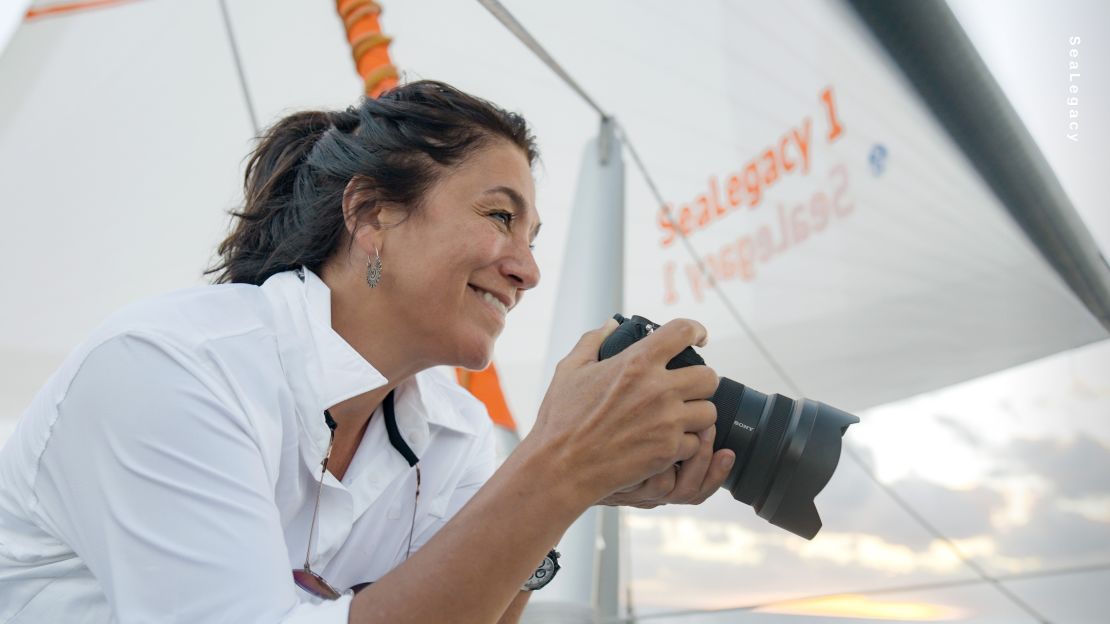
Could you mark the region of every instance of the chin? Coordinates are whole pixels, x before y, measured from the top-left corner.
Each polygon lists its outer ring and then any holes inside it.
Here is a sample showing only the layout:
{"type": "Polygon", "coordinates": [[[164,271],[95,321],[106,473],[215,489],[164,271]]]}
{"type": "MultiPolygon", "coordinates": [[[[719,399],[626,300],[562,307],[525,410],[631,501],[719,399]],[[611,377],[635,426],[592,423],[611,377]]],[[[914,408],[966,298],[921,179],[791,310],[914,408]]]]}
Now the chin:
{"type": "Polygon", "coordinates": [[[459,368],[462,368],[469,371],[478,372],[486,369],[490,363],[491,360],[488,358],[479,362],[477,361],[469,363],[462,363],[455,365],[459,368]]]}
{"type": "Polygon", "coordinates": [[[479,357],[470,357],[464,358],[455,364],[456,367],[462,368],[473,371],[481,371],[488,367],[492,359],[491,355],[484,355],[479,357]]]}
{"type": "Polygon", "coordinates": [[[465,346],[458,352],[454,366],[474,371],[478,371],[483,370],[488,367],[492,359],[494,342],[493,340],[482,340],[465,346]]]}

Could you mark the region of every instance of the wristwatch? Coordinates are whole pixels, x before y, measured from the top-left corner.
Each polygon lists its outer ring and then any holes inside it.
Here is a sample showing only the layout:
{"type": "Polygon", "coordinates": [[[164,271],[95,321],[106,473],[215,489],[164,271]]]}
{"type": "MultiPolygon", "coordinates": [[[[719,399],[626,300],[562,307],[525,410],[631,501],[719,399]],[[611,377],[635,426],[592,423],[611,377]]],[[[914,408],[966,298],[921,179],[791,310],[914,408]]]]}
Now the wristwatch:
{"type": "Polygon", "coordinates": [[[560,555],[556,550],[552,549],[546,556],[528,580],[522,585],[521,590],[526,591],[534,591],[542,588],[552,581],[555,575],[561,568],[558,562],[560,555]]]}

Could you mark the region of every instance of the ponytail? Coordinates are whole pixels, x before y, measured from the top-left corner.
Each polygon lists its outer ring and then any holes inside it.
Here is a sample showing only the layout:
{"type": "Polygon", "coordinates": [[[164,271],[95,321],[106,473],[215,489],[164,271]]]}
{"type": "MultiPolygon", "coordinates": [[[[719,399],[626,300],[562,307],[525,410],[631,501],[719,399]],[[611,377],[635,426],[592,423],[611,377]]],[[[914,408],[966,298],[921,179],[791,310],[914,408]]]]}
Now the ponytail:
{"type": "Polygon", "coordinates": [[[286,116],[266,131],[248,161],[244,179],[244,205],[241,211],[231,211],[233,230],[218,246],[219,261],[204,274],[219,273],[214,283],[249,283],[259,285],[273,274],[304,265],[317,274],[345,240],[350,243],[342,213],[342,197],[348,182],[357,175],[367,178],[374,190],[375,198],[355,211],[368,209],[374,201],[389,201],[416,211],[424,195],[445,172],[494,139],[506,140],[522,148],[531,166],[539,156],[534,139],[523,118],[438,81],[418,81],[387,91],[377,99],[364,98],[358,106],[341,111],[306,111],[286,116]]]}

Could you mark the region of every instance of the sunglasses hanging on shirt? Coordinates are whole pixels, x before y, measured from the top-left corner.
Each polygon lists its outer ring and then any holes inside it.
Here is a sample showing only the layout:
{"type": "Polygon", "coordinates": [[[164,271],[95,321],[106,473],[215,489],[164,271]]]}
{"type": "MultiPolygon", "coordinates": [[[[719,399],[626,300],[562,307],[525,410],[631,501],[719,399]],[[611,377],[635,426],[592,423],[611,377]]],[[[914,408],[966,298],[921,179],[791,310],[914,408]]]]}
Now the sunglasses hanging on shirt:
{"type": "MultiPolygon", "coordinates": [[[[292,570],[294,581],[300,588],[317,597],[330,600],[338,599],[342,594],[336,590],[324,579],[310,569],[310,553],[318,512],[323,478],[332,449],[337,425],[329,411],[324,410],[325,421],[331,432],[328,448],[322,462],[321,474],[317,489],[316,499],[307,543],[305,564],[302,569],[292,570]]],[[[413,533],[415,525],[416,508],[419,501],[421,478],[419,459],[402,437],[398,428],[394,408],[394,392],[390,390],[383,402],[383,409],[387,434],[391,444],[416,471],[416,484],[412,518],[405,558],[411,554],[413,533]]],[[[372,583],[360,583],[350,589],[356,593],[372,583]]],[[[303,280],[303,274],[298,270],[299,277],[303,280]]]]}

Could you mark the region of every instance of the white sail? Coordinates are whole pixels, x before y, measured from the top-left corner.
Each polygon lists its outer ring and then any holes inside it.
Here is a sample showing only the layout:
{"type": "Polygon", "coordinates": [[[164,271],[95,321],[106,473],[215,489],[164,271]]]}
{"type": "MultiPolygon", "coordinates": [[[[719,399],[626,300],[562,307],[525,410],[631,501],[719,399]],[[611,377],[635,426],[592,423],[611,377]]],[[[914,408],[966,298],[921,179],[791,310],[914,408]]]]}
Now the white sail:
{"type": "MultiPolygon", "coordinates": [[[[720,291],[804,392],[850,410],[891,401],[1096,340],[1106,335],[1040,257],[847,10],[835,4],[761,6],[701,4],[640,15],[647,24],[670,22],[683,45],[661,42],[644,26],[617,31],[626,7],[608,4],[594,12],[525,4],[514,9],[627,128],[678,219],[691,206],[691,243],[718,273],[720,291]],[[776,181],[742,188],[737,208],[729,201],[728,182],[781,146],[787,151],[776,181]],[[830,102],[844,131],[831,139],[830,102]],[[758,50],[777,50],[773,65],[758,50]]],[[[252,136],[251,116],[264,125],[288,109],[349,104],[359,88],[340,23],[330,12],[297,3],[231,2],[229,11],[253,111],[248,110],[219,6],[206,4],[135,2],[23,24],[0,59],[4,133],[0,148],[6,206],[19,207],[22,217],[4,232],[4,248],[17,257],[34,257],[41,231],[68,254],[37,259],[38,271],[13,274],[11,287],[22,305],[4,307],[0,338],[6,350],[45,358],[33,374],[40,376],[103,315],[134,297],[201,281],[199,275],[237,197],[238,172],[252,136]],[[87,302],[79,309],[34,304],[46,275],[53,290],[87,302]]],[[[580,147],[594,132],[596,117],[477,5],[400,3],[386,8],[382,23],[395,38],[393,57],[409,78],[439,77],[529,115],[544,147],[538,198],[547,225],[537,253],[546,280],[518,309],[498,352],[509,396],[525,427],[538,401],[543,365],[537,350],[518,347],[537,339],[535,327],[551,327],[557,281],[580,147]]],[[[693,257],[679,244],[664,245],[654,198],[633,178],[628,186],[626,308],[657,318],[696,316],[711,328],[707,357],[722,370],[768,392],[789,386],[752,346],[716,293],[691,268],[693,257]]]]}
{"type": "MultiPolygon", "coordinates": [[[[721,373],[765,392],[801,393],[849,410],[888,404],[1102,340],[1107,333],[1039,253],[873,37],[846,6],[833,2],[580,2],[506,2],[507,6],[628,133],[677,220],[686,219],[693,253],[659,224],[658,203],[636,170],[627,172],[623,311],[656,319],[691,316],[710,328],[706,359],[721,373]],[[717,279],[712,287],[696,268],[696,257],[717,279]]],[[[228,22],[218,2],[136,1],[23,22],[0,53],[0,205],[6,217],[0,240],[10,264],[0,316],[0,438],[72,346],[114,309],[143,296],[198,283],[227,224],[226,210],[238,203],[242,164],[257,128],[296,108],[350,105],[360,90],[342,25],[331,4],[227,0],[228,22]]],[[[754,515],[724,495],[702,507],[631,515],[633,540],[655,535],[658,550],[633,554],[633,600],[644,609],[721,607],[858,587],[960,581],[977,576],[956,564],[879,491],[860,467],[846,462],[834,478],[825,501],[844,515],[829,517],[828,539],[807,549],[763,530],[754,515]],[[694,558],[705,593],[670,577],[694,558]],[[905,531],[901,542],[878,526],[848,531],[873,516],[905,531]],[[718,581],[703,572],[715,556],[725,568],[718,581]],[[801,588],[767,570],[796,572],[801,588]]],[[[562,266],[576,239],[569,237],[582,146],[597,134],[598,116],[476,2],[386,2],[382,22],[404,77],[442,79],[527,116],[539,138],[538,206],[545,224],[536,253],[544,281],[512,313],[496,354],[509,404],[526,433],[543,394],[547,333],[555,325],[562,266]]],[[[966,539],[971,558],[1026,562],[1055,549],[1029,519],[1026,546],[1035,552],[1024,559],[977,532],[966,539]]],[[[1105,205],[1100,185],[1089,175],[1083,185],[1065,185],[1077,207],[1091,213],[1105,205]]],[[[1096,490],[1053,509],[1067,519],[1103,516],[1096,490]]],[[[943,426],[924,417],[901,435],[928,439],[943,426]]],[[[1096,565],[1105,551],[1093,544],[1085,555],[1046,560],[1096,565]]],[[[1091,429],[1064,427],[1071,411],[1056,407],[1051,416],[1079,442],[1091,429]]],[[[998,515],[1018,524],[1025,512],[1017,494],[998,515]]],[[[945,533],[956,506],[936,505],[945,533]]],[[[1085,38],[1084,60],[1109,39],[1085,38]]],[[[1110,144],[1092,121],[1091,145],[1110,144]]],[[[911,502],[928,508],[925,494],[911,502]]]]}
{"type": "Polygon", "coordinates": [[[2,53],[9,39],[23,20],[27,8],[30,4],[30,0],[20,0],[18,1],[11,1],[6,3],[0,7],[0,53],[2,53]]]}

